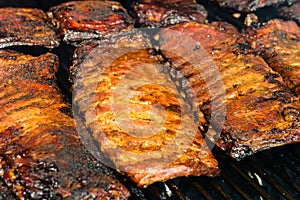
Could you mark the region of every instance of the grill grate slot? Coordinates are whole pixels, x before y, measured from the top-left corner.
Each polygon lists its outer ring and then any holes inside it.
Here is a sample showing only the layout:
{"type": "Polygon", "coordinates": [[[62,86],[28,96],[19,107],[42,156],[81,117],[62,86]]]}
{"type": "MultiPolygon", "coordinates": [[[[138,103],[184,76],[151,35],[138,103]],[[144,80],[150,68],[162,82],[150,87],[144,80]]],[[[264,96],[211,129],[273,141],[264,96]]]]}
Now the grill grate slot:
{"type": "Polygon", "coordinates": [[[233,197],[232,191],[233,191],[232,189],[228,187],[228,185],[224,179],[222,178],[217,178],[219,179],[211,182],[211,183],[214,188],[222,195],[223,199],[239,199],[237,198],[233,198],[232,195],[233,197]]]}
{"type": "Polygon", "coordinates": [[[249,175],[249,171],[247,171],[248,172],[247,174],[245,173],[246,171],[245,169],[245,172],[244,172],[235,165],[231,163],[229,163],[230,167],[236,171],[238,173],[239,177],[243,179],[243,182],[248,185],[252,187],[255,191],[259,193],[259,195],[263,197],[264,198],[269,199],[271,198],[270,193],[269,195],[266,191],[262,190],[261,186],[257,184],[257,183],[253,181],[249,175]]]}
{"type": "Polygon", "coordinates": [[[263,181],[268,183],[280,193],[284,196],[289,199],[300,199],[294,196],[295,191],[294,193],[291,188],[286,185],[283,180],[278,177],[277,174],[272,171],[271,173],[269,170],[261,170],[266,166],[263,166],[259,161],[254,164],[252,162],[251,165],[258,175],[263,181]]]}
{"type": "MultiPolygon", "coordinates": [[[[288,184],[290,188],[291,186],[296,193],[296,191],[300,191],[300,180],[296,179],[295,178],[295,177],[299,177],[299,175],[295,174],[289,167],[288,165],[283,166],[274,164],[275,165],[268,166],[269,169],[274,172],[274,174],[284,181],[287,185],[288,184]]],[[[280,160],[275,160],[269,157],[260,157],[262,156],[258,157],[262,160],[264,158],[266,163],[271,163],[280,162],[280,160]]]]}
{"type": "MultiPolygon", "coordinates": [[[[156,183],[145,189],[137,187],[134,183],[121,175],[118,177],[131,192],[130,200],[154,200],[158,199],[175,200],[223,199],[232,199],[236,200],[251,199],[300,199],[300,154],[299,150],[300,144],[293,144],[280,147],[256,154],[239,162],[233,160],[217,148],[214,148],[213,152],[218,161],[222,171],[220,177],[213,178],[201,177],[178,178],[173,180],[170,180],[165,183],[156,183]]],[[[59,85],[66,96],[71,98],[71,94],[69,90],[71,84],[67,83],[69,67],[72,63],[72,57],[75,47],[62,43],[61,46],[52,50],[56,54],[60,57],[61,64],[58,79],[59,85]]],[[[25,1],[21,0],[9,1],[0,1],[0,7],[8,6],[23,7],[34,7],[41,8],[46,11],[49,7],[67,1],[65,0],[41,1],[25,1]]],[[[26,53],[37,55],[44,53],[48,50],[42,48],[30,47],[11,47],[9,48],[26,53]]],[[[211,6],[210,14],[210,19],[219,19],[218,16],[224,19],[228,16],[218,13],[222,10],[211,6]],[[216,14],[217,16],[212,16],[211,14],[216,14]]],[[[239,20],[226,19],[240,27],[240,29],[244,27],[243,23],[239,20]]],[[[207,1],[197,1],[203,3],[207,8],[209,3],[205,3],[207,1]]],[[[119,0],[123,2],[132,2],[119,0]]]]}
{"type": "MultiPolygon", "coordinates": [[[[228,174],[230,175],[224,173],[222,176],[225,180],[229,183],[233,190],[237,190],[235,191],[238,192],[241,197],[248,199],[252,199],[254,197],[252,196],[257,196],[254,192],[254,190],[246,185],[242,185],[240,182],[240,180],[236,180],[237,176],[238,177],[236,174],[232,173],[228,174]]],[[[235,199],[236,199],[236,197],[232,197],[235,199]]]]}
{"type": "Polygon", "coordinates": [[[211,182],[212,179],[206,178],[202,177],[204,178],[199,178],[194,180],[192,183],[192,185],[199,189],[202,188],[201,193],[202,191],[203,196],[207,199],[213,199],[211,200],[218,198],[216,199],[220,199],[223,198],[221,194],[217,189],[216,191],[211,182]]]}
{"type": "MultiPolygon", "coordinates": [[[[166,182],[169,184],[167,184],[171,191],[176,195],[176,199],[183,200],[189,200],[191,199],[187,196],[186,192],[187,192],[189,188],[186,188],[186,186],[189,186],[181,183],[181,179],[179,178],[180,179],[176,179],[166,182]]],[[[199,198],[201,198],[200,196],[199,198]]]]}

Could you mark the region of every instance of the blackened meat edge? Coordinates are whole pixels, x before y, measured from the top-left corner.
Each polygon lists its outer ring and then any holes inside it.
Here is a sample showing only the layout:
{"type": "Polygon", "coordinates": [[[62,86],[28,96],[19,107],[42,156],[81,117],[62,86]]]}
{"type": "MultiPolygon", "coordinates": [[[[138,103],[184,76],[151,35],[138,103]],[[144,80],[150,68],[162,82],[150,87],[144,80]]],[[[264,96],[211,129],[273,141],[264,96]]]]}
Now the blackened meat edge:
{"type": "Polygon", "coordinates": [[[221,112],[226,112],[226,119],[224,124],[219,124],[217,119],[212,126],[219,130],[223,130],[219,138],[210,137],[220,147],[225,150],[234,158],[238,160],[259,151],[273,147],[300,141],[299,119],[300,120],[299,100],[286,86],[280,75],[269,67],[261,57],[253,53],[246,39],[242,37],[234,27],[225,23],[219,22],[212,25],[206,25],[194,22],[189,22],[172,26],[168,29],[162,30],[159,37],[162,53],[170,60],[172,68],[176,69],[187,78],[189,83],[196,93],[196,99],[201,110],[213,121],[219,116],[211,116],[212,112],[212,102],[216,103],[215,113],[221,112]],[[206,63],[206,59],[212,59],[215,64],[215,68],[211,68],[210,66],[202,65],[200,70],[195,70],[189,60],[189,55],[184,59],[177,54],[182,44],[178,42],[178,33],[199,42],[199,46],[190,46],[191,50],[204,48],[207,52],[207,55],[202,57],[201,63],[206,63]],[[219,93],[212,93],[208,89],[209,87],[213,88],[218,81],[222,81],[226,92],[225,99],[220,98],[219,93]],[[207,74],[205,71],[213,69],[204,80],[202,74],[207,74]],[[221,79],[216,79],[214,75],[218,73],[221,73],[221,79]]]}
{"type": "Polygon", "coordinates": [[[295,22],[291,21],[285,21],[277,19],[273,19],[275,20],[270,20],[267,24],[258,29],[250,29],[246,30],[245,35],[255,52],[263,57],[272,69],[279,73],[282,77],[284,81],[287,86],[296,96],[300,97],[300,32],[300,28],[295,22]]]}
{"type": "Polygon", "coordinates": [[[47,17],[45,13],[41,10],[32,8],[0,8],[0,48],[11,46],[18,46],[22,45],[35,46],[41,46],[49,48],[53,48],[58,46],[60,42],[55,29],[51,24],[47,22],[47,17]]]}
{"type": "Polygon", "coordinates": [[[216,161],[207,146],[205,141],[197,127],[198,123],[189,115],[190,109],[183,101],[175,85],[162,65],[160,56],[156,55],[149,47],[149,41],[136,31],[116,37],[109,41],[91,41],[82,43],[75,51],[74,64],[71,68],[71,78],[73,82],[74,104],[79,108],[79,112],[84,118],[83,122],[105,155],[113,161],[119,171],[125,174],[139,186],[146,187],[154,182],[163,181],[182,176],[216,176],[219,172],[216,161]],[[147,136],[150,125],[155,130],[160,127],[153,135],[147,136]],[[133,94],[128,101],[120,94],[133,94]],[[197,124],[195,130],[190,129],[193,124],[197,124]],[[158,123],[164,114],[163,124],[158,123]],[[138,88],[133,87],[137,83],[141,83],[138,88]],[[130,109],[130,115],[123,110],[130,109]],[[189,133],[193,136],[189,142],[189,133]],[[139,127],[144,127],[141,131],[139,127]]]}
{"type": "Polygon", "coordinates": [[[133,26],[133,22],[131,18],[121,4],[115,1],[71,1],[52,7],[47,13],[52,22],[58,29],[65,42],[75,44],[88,39],[102,39],[106,37],[116,33],[129,31],[133,26]]]}
{"type": "Polygon", "coordinates": [[[117,179],[114,175],[113,171],[103,165],[94,158],[86,149],[79,138],[71,114],[70,106],[63,101],[62,95],[58,89],[56,83],[55,75],[58,65],[58,58],[53,54],[49,53],[36,57],[26,55],[12,51],[2,50],[0,52],[0,163],[1,179],[5,184],[13,193],[17,197],[21,199],[58,199],[62,198],[75,199],[127,199],[129,192],[117,179]]]}

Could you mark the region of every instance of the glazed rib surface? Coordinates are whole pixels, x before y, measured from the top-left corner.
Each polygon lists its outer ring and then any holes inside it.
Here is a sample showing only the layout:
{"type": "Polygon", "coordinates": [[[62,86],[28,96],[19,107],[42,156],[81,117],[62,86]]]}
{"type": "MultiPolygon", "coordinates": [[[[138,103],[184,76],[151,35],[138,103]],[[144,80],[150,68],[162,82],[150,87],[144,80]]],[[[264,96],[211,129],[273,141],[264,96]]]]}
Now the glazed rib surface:
{"type": "Polygon", "coordinates": [[[149,1],[145,0],[140,1],[136,1],[133,6],[134,13],[137,25],[144,27],[165,27],[170,25],[188,21],[204,22],[207,16],[207,12],[202,5],[194,3],[193,1],[161,1],[151,0],[149,1]]]}
{"type": "Polygon", "coordinates": [[[268,24],[264,26],[257,30],[250,30],[246,31],[246,35],[253,49],[259,54],[263,56],[271,68],[277,72],[282,76],[285,83],[291,91],[293,91],[296,96],[300,97],[300,32],[300,28],[295,22],[291,21],[284,21],[276,19],[268,22],[268,24]]]}
{"type": "Polygon", "coordinates": [[[47,22],[47,18],[45,13],[42,10],[30,8],[0,8],[0,48],[11,46],[21,45],[38,46],[42,46],[50,48],[53,48],[59,45],[59,40],[57,36],[54,28],[51,24],[47,22]]]}
{"type": "Polygon", "coordinates": [[[126,199],[129,195],[128,191],[115,177],[113,171],[103,165],[91,156],[82,143],[77,134],[69,105],[64,103],[62,95],[57,88],[55,77],[55,73],[58,66],[58,58],[53,54],[49,53],[36,57],[26,55],[12,51],[2,50],[0,55],[0,160],[1,178],[16,197],[28,199],[57,199],[61,198],[78,199],[92,198],[101,199],[126,199]]]}
{"type": "Polygon", "coordinates": [[[130,30],[132,27],[133,22],[131,18],[127,13],[127,12],[118,2],[112,1],[71,1],[53,7],[49,10],[48,15],[52,20],[52,21],[58,28],[60,32],[63,37],[65,42],[79,42],[83,40],[97,38],[102,38],[112,34],[130,30]]]}
{"type": "Polygon", "coordinates": [[[113,161],[119,171],[127,175],[140,186],[145,187],[157,181],[163,181],[182,176],[197,176],[201,175],[214,176],[218,174],[217,162],[213,157],[197,127],[194,116],[190,116],[190,108],[181,97],[174,82],[170,80],[167,70],[161,65],[161,58],[149,49],[149,42],[140,33],[127,34],[111,42],[98,41],[82,43],[75,52],[75,63],[71,69],[71,73],[74,84],[73,88],[74,94],[74,105],[78,107],[79,113],[83,116],[86,127],[91,130],[94,140],[100,143],[101,150],[113,161]],[[126,100],[123,94],[127,94],[131,97],[126,100]],[[196,124],[196,129],[191,130],[192,124],[196,124]],[[189,135],[193,135],[189,142],[189,135]]]}
{"type": "MultiPolygon", "coordinates": [[[[290,91],[285,85],[279,74],[274,71],[266,64],[262,58],[252,53],[245,40],[232,26],[220,22],[213,25],[205,25],[193,22],[171,26],[170,30],[163,30],[160,34],[160,46],[163,53],[169,60],[173,68],[177,70],[187,78],[191,86],[195,91],[200,110],[204,112],[211,122],[214,121],[212,125],[218,130],[223,130],[219,138],[214,138],[218,146],[225,150],[234,158],[239,160],[258,151],[281,145],[300,141],[299,119],[299,101],[290,91]],[[182,44],[178,44],[178,34],[174,34],[174,31],[190,38],[199,43],[199,46],[190,46],[191,50],[204,49],[208,52],[202,56],[197,70],[195,70],[193,65],[189,62],[189,53],[184,60],[178,53],[178,50],[182,44]],[[213,92],[208,88],[214,88],[216,84],[221,81],[225,89],[226,95],[223,100],[218,92],[213,92]],[[218,114],[212,116],[212,101],[217,105],[214,109],[215,113],[226,113],[225,124],[218,124],[218,114]],[[200,64],[212,59],[215,64],[213,67],[200,64]],[[219,73],[221,77],[218,79],[215,75],[219,73]],[[205,72],[210,69],[210,73],[205,72]]],[[[214,91],[220,91],[221,87],[214,91]]]]}

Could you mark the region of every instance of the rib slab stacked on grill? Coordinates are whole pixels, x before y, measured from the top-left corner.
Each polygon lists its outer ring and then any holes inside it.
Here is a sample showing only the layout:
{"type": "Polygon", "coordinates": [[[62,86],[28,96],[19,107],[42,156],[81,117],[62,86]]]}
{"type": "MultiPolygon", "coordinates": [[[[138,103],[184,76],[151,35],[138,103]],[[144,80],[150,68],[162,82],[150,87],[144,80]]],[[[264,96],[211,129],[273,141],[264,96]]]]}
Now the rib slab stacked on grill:
{"type": "Polygon", "coordinates": [[[115,178],[112,171],[96,161],[86,149],[79,139],[75,128],[74,121],[70,116],[70,107],[63,102],[63,98],[56,86],[55,79],[55,72],[59,61],[55,55],[48,53],[38,57],[34,57],[10,51],[1,50],[0,53],[0,164],[1,178],[14,194],[17,197],[21,199],[58,199],[62,198],[79,199],[126,199],[129,194],[128,190],[120,183],[115,178]]]}
{"type": "Polygon", "coordinates": [[[170,61],[172,67],[188,78],[189,83],[196,93],[196,98],[199,103],[200,109],[214,122],[212,126],[222,130],[220,138],[213,138],[217,141],[217,145],[228,152],[232,157],[238,160],[246,156],[261,150],[281,145],[300,141],[299,117],[299,100],[288,90],[279,74],[274,71],[266,64],[262,58],[251,53],[244,42],[244,38],[238,39],[239,33],[232,27],[223,23],[218,23],[213,26],[191,22],[173,26],[168,30],[163,30],[160,34],[161,50],[170,61]],[[212,59],[215,63],[215,67],[200,65],[197,71],[189,61],[189,53],[184,59],[177,54],[184,44],[178,44],[179,35],[176,32],[193,39],[200,44],[197,46],[190,46],[190,48],[195,50],[203,48],[208,52],[207,56],[203,55],[199,63],[204,63],[208,59],[212,59]],[[217,82],[223,82],[226,93],[226,97],[224,102],[220,97],[219,93],[213,93],[207,88],[214,88],[217,82]],[[215,113],[221,113],[226,111],[226,119],[224,124],[218,124],[218,114],[212,115],[212,101],[216,104],[215,109],[215,113]],[[219,80],[215,78],[218,73],[222,76],[219,80]]]}
{"type": "Polygon", "coordinates": [[[298,96],[300,97],[300,32],[300,28],[294,21],[272,20],[268,22],[269,23],[258,30],[249,30],[245,33],[251,43],[252,48],[264,57],[271,68],[276,71],[282,76],[284,81],[289,88],[291,90],[298,96]]]}
{"type": "Polygon", "coordinates": [[[33,45],[42,46],[46,47],[51,48],[55,47],[59,45],[59,41],[54,28],[52,25],[46,22],[47,18],[45,14],[42,10],[37,9],[25,8],[0,8],[0,48],[16,45],[33,45]]]}
{"type": "Polygon", "coordinates": [[[268,6],[277,6],[285,3],[286,4],[290,4],[290,5],[298,1],[296,0],[255,0],[257,1],[250,0],[212,0],[210,1],[218,3],[221,7],[230,8],[245,12],[254,11],[260,8],[262,8],[268,6]]]}
{"type": "Polygon", "coordinates": [[[300,23],[300,1],[296,3],[290,7],[283,7],[278,10],[279,16],[281,16],[287,19],[293,20],[297,22],[299,25],[300,23]]]}
{"type": "Polygon", "coordinates": [[[186,1],[171,0],[167,1],[147,0],[142,0],[140,1],[136,1],[133,6],[134,13],[136,20],[137,25],[144,27],[165,27],[169,25],[194,20],[192,21],[204,22],[207,16],[207,12],[202,5],[194,3],[192,0],[186,1]]]}
{"type": "MultiPolygon", "coordinates": [[[[197,176],[201,175],[214,176],[218,174],[217,162],[213,157],[197,127],[196,118],[191,110],[189,105],[184,102],[176,88],[176,84],[168,76],[166,68],[160,64],[161,58],[155,55],[148,47],[148,42],[140,32],[134,32],[124,35],[120,35],[111,41],[97,41],[82,43],[77,49],[75,55],[75,64],[71,69],[72,79],[74,83],[73,89],[74,95],[74,105],[79,109],[78,115],[85,120],[82,121],[91,132],[93,139],[99,143],[103,153],[113,161],[119,171],[127,175],[140,186],[146,187],[154,182],[166,180],[182,176],[197,176]]],[[[204,121],[203,115],[199,117],[204,121]]]]}
{"type": "Polygon", "coordinates": [[[67,42],[76,42],[81,41],[86,39],[97,38],[102,38],[108,35],[113,34],[131,29],[133,24],[132,20],[125,9],[117,2],[113,1],[74,1],[72,2],[67,2],[51,8],[47,15],[52,19],[52,21],[59,29],[64,38],[63,40],[67,42]]]}

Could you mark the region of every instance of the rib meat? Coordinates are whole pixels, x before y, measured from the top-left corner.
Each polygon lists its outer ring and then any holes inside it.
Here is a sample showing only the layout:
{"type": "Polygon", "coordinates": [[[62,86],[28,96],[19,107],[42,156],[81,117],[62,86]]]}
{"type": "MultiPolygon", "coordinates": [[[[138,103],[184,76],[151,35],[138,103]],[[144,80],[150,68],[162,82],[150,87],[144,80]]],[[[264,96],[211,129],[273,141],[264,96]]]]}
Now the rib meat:
{"type": "Polygon", "coordinates": [[[168,1],[146,0],[142,0],[140,1],[136,1],[133,6],[134,13],[137,25],[144,27],[165,27],[169,25],[189,21],[193,21],[204,22],[207,16],[207,12],[202,5],[194,3],[193,1],[184,1],[172,0],[168,1]]]}
{"type": "Polygon", "coordinates": [[[218,3],[221,7],[230,8],[241,11],[246,12],[254,11],[260,8],[262,8],[268,6],[277,6],[285,3],[286,4],[290,4],[290,5],[298,1],[296,0],[259,0],[255,1],[251,0],[212,0],[210,1],[218,3]]]}
{"type": "Polygon", "coordinates": [[[129,30],[132,28],[133,21],[127,13],[127,12],[118,2],[112,1],[73,1],[71,2],[64,3],[51,8],[48,13],[48,15],[52,20],[52,21],[59,29],[63,37],[65,42],[77,42],[88,39],[97,38],[102,38],[107,36],[113,34],[129,30]]]}
{"type": "Polygon", "coordinates": [[[111,170],[100,163],[88,152],[77,135],[74,121],[71,117],[70,106],[63,102],[63,98],[56,86],[55,79],[55,74],[58,63],[57,57],[53,54],[49,53],[36,57],[26,55],[11,51],[6,51],[2,50],[0,53],[0,164],[1,178],[18,199],[58,199],[62,198],[79,199],[126,199],[129,195],[128,191],[116,178],[111,170]]]}
{"type": "Polygon", "coordinates": [[[282,76],[284,81],[290,90],[291,90],[300,98],[300,35],[300,28],[295,22],[291,21],[284,21],[276,19],[269,21],[267,25],[264,26],[257,30],[249,30],[245,33],[251,43],[252,48],[256,50],[255,51],[263,56],[271,68],[276,71],[282,76]]]}
{"type": "Polygon", "coordinates": [[[300,26],[300,1],[296,3],[290,7],[283,7],[278,10],[279,14],[279,16],[281,16],[287,19],[296,21],[300,26]]]}
{"type": "Polygon", "coordinates": [[[47,18],[45,14],[42,10],[37,9],[25,8],[0,8],[0,48],[16,45],[31,45],[42,46],[46,47],[51,48],[55,47],[59,45],[59,40],[57,36],[54,27],[50,24],[46,22],[47,18]]]}
{"type": "Polygon", "coordinates": [[[188,79],[189,83],[196,93],[196,100],[198,101],[200,109],[204,112],[212,124],[211,125],[218,130],[223,130],[219,138],[214,138],[208,135],[213,140],[215,140],[217,145],[228,152],[232,157],[238,160],[246,156],[261,150],[277,146],[300,141],[300,135],[299,122],[300,118],[299,111],[299,100],[288,90],[279,74],[274,71],[266,64],[262,58],[252,53],[246,42],[233,27],[223,23],[217,23],[213,25],[205,25],[195,22],[173,25],[170,29],[162,30],[160,34],[160,48],[164,55],[170,60],[172,68],[176,69],[188,79]],[[183,57],[178,55],[183,45],[177,42],[181,37],[173,33],[178,33],[188,38],[192,38],[195,42],[195,46],[187,45],[190,49],[183,57]],[[194,51],[198,49],[203,49],[207,51],[207,55],[198,56],[199,67],[196,71],[190,61],[194,59],[189,52],[194,51]],[[225,99],[221,98],[219,91],[222,87],[217,88],[212,91],[218,82],[222,83],[226,93],[225,99]],[[226,112],[225,124],[218,123],[218,113],[226,112]],[[215,62],[215,66],[209,66],[204,63],[211,59],[215,62]],[[212,103],[215,103],[214,110],[216,114],[212,115],[212,103]],[[216,78],[218,73],[220,73],[220,77],[216,78]]]}
{"type": "MultiPolygon", "coordinates": [[[[75,64],[71,69],[72,79],[74,83],[73,90],[74,105],[79,108],[78,114],[83,118],[83,122],[90,131],[94,139],[100,146],[105,155],[111,159],[119,170],[127,175],[140,186],[146,187],[154,182],[166,180],[182,176],[197,176],[201,175],[214,176],[218,174],[217,162],[208,148],[203,137],[198,130],[196,121],[198,117],[189,113],[193,113],[189,104],[185,103],[175,84],[170,78],[166,69],[160,63],[162,59],[149,49],[148,41],[138,32],[133,32],[127,35],[121,35],[112,42],[95,41],[82,43],[75,52],[75,64]]],[[[203,114],[200,118],[204,121],[203,114]]]]}

